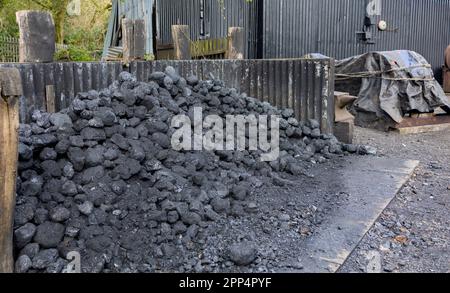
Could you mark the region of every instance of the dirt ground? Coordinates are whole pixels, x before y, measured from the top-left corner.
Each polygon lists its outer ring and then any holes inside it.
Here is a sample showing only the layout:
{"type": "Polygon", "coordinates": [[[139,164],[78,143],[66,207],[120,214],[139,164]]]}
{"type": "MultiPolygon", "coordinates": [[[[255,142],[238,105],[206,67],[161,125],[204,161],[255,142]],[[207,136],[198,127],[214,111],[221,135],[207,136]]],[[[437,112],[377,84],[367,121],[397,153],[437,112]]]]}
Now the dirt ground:
{"type": "MultiPolygon", "coordinates": [[[[191,272],[307,272],[300,254],[305,248],[306,240],[310,238],[320,226],[325,224],[339,207],[349,203],[345,193],[340,193],[341,188],[338,173],[348,166],[349,157],[344,156],[315,166],[309,170],[310,177],[283,176],[278,182],[280,186],[267,187],[263,179],[255,179],[255,185],[262,187],[255,190],[244,209],[234,208],[237,217],[223,218],[199,231],[200,239],[189,251],[184,251],[175,257],[179,262],[166,263],[162,262],[156,263],[154,267],[164,271],[191,272]],[[227,260],[228,250],[233,243],[247,241],[259,250],[257,261],[249,266],[240,267],[227,260]],[[254,206],[254,213],[249,208],[250,204],[254,206]]],[[[412,178],[396,197],[354,251],[339,272],[366,272],[370,271],[391,272],[450,272],[450,165],[450,130],[445,132],[403,136],[396,133],[385,133],[358,128],[356,132],[356,143],[378,147],[380,157],[420,160],[420,164],[412,178]],[[379,256],[379,264],[369,261],[370,257],[379,256]]]]}
{"type": "Polygon", "coordinates": [[[397,133],[386,133],[358,128],[356,132],[356,143],[366,144],[378,147],[381,155],[387,157],[420,160],[420,165],[415,174],[383,213],[340,270],[340,272],[367,272],[380,270],[384,272],[397,272],[450,273],[450,134],[450,130],[441,132],[411,135],[401,135],[397,133]],[[381,266],[377,265],[377,260],[381,260],[381,266]]]}

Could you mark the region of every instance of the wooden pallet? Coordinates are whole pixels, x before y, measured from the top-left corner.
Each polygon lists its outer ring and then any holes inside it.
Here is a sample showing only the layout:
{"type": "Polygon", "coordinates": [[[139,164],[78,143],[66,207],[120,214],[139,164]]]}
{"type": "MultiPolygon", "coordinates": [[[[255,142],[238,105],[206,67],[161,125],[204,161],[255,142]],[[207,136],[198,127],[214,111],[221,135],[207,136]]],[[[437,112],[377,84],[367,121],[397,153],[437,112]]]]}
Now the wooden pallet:
{"type": "Polygon", "coordinates": [[[407,117],[400,123],[395,126],[395,130],[402,134],[416,134],[430,132],[436,132],[445,130],[450,129],[450,115],[421,114],[410,117],[407,117]]]}

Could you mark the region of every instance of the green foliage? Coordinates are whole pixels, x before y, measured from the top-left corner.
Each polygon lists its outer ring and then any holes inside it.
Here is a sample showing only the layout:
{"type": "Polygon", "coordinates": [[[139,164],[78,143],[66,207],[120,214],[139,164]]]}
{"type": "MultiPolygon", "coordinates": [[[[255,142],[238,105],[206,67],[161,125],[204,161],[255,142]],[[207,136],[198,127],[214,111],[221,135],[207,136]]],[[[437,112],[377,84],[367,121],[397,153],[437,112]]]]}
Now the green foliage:
{"type": "Polygon", "coordinates": [[[60,51],[56,54],[57,60],[84,61],[89,61],[101,59],[101,53],[106,32],[108,18],[110,14],[111,0],[81,0],[81,4],[82,12],[80,16],[69,16],[66,12],[66,5],[69,0],[0,0],[0,37],[19,37],[19,33],[15,15],[16,11],[21,10],[45,10],[51,12],[55,21],[57,36],[57,42],[67,45],[71,49],[60,51]]]}
{"type": "Polygon", "coordinates": [[[72,46],[76,46],[92,52],[103,49],[103,44],[104,36],[106,32],[104,28],[100,27],[95,27],[91,29],[77,28],[70,28],[66,28],[65,44],[72,46]]]}
{"type": "Polygon", "coordinates": [[[93,61],[95,60],[91,54],[91,52],[85,49],[79,47],[73,46],[71,46],[66,49],[58,50],[53,58],[57,61],[77,61],[75,62],[84,61],[93,61]]]}
{"type": "Polygon", "coordinates": [[[145,54],[144,56],[144,60],[147,61],[152,61],[156,60],[155,56],[152,54],[145,54]]]}
{"type": "Polygon", "coordinates": [[[24,9],[31,9],[34,7],[28,3],[26,3],[30,1],[19,1],[5,0],[1,0],[0,7],[0,35],[5,36],[18,37],[19,35],[18,27],[16,23],[16,17],[15,15],[16,11],[24,9]]]}

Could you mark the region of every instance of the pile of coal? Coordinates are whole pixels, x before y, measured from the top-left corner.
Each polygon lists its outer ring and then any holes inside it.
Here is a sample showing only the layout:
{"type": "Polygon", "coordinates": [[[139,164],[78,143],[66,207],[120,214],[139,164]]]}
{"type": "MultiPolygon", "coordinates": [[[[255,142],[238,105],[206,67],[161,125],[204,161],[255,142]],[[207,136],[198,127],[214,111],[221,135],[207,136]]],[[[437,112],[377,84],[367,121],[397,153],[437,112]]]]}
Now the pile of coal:
{"type": "MultiPolygon", "coordinates": [[[[318,121],[298,122],[292,110],[280,110],[226,87],[222,81],[214,79],[202,81],[194,76],[184,78],[178,75],[172,67],[167,67],[165,72],[152,72],[149,82],[138,82],[134,76],[125,72],[107,89],[78,94],[69,108],[58,113],[33,112],[31,125],[20,125],[19,172],[17,180],[17,202],[15,216],[14,237],[17,272],[62,272],[70,264],[66,257],[70,251],[81,254],[81,267],[84,272],[151,272],[160,270],[162,261],[176,262],[174,255],[182,255],[191,249],[209,224],[222,217],[232,217],[251,208],[246,203],[247,196],[261,184],[257,177],[265,177],[268,185],[279,179],[278,173],[285,172],[297,175],[307,175],[307,166],[347,153],[366,153],[371,150],[366,147],[340,144],[333,135],[321,134],[318,121]],[[266,163],[260,160],[260,152],[238,151],[174,151],[171,146],[171,120],[176,114],[192,115],[193,107],[201,107],[206,115],[280,115],[281,154],[278,160],[266,163]]],[[[254,260],[255,251],[250,250],[245,255],[237,248],[230,258],[242,266],[254,260]]]]}

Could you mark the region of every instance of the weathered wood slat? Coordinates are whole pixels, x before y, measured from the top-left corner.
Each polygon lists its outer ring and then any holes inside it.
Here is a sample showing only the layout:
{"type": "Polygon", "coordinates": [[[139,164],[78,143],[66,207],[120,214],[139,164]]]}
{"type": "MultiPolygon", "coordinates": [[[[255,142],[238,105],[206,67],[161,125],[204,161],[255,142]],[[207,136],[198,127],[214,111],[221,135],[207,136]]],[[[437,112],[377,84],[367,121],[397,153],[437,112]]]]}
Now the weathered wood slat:
{"type": "Polygon", "coordinates": [[[54,85],[47,85],[46,88],[46,111],[49,113],[54,113],[56,112],[55,99],[55,92],[54,85]]]}
{"type": "Polygon", "coordinates": [[[0,168],[0,273],[12,273],[14,268],[13,251],[13,237],[14,211],[16,199],[16,182],[17,177],[18,143],[19,111],[19,96],[22,95],[22,86],[20,74],[17,69],[0,69],[0,168]]]}
{"type": "Polygon", "coordinates": [[[226,37],[221,39],[214,39],[200,40],[191,42],[191,55],[193,59],[225,59],[226,53],[227,55],[228,40],[226,37]]]}

